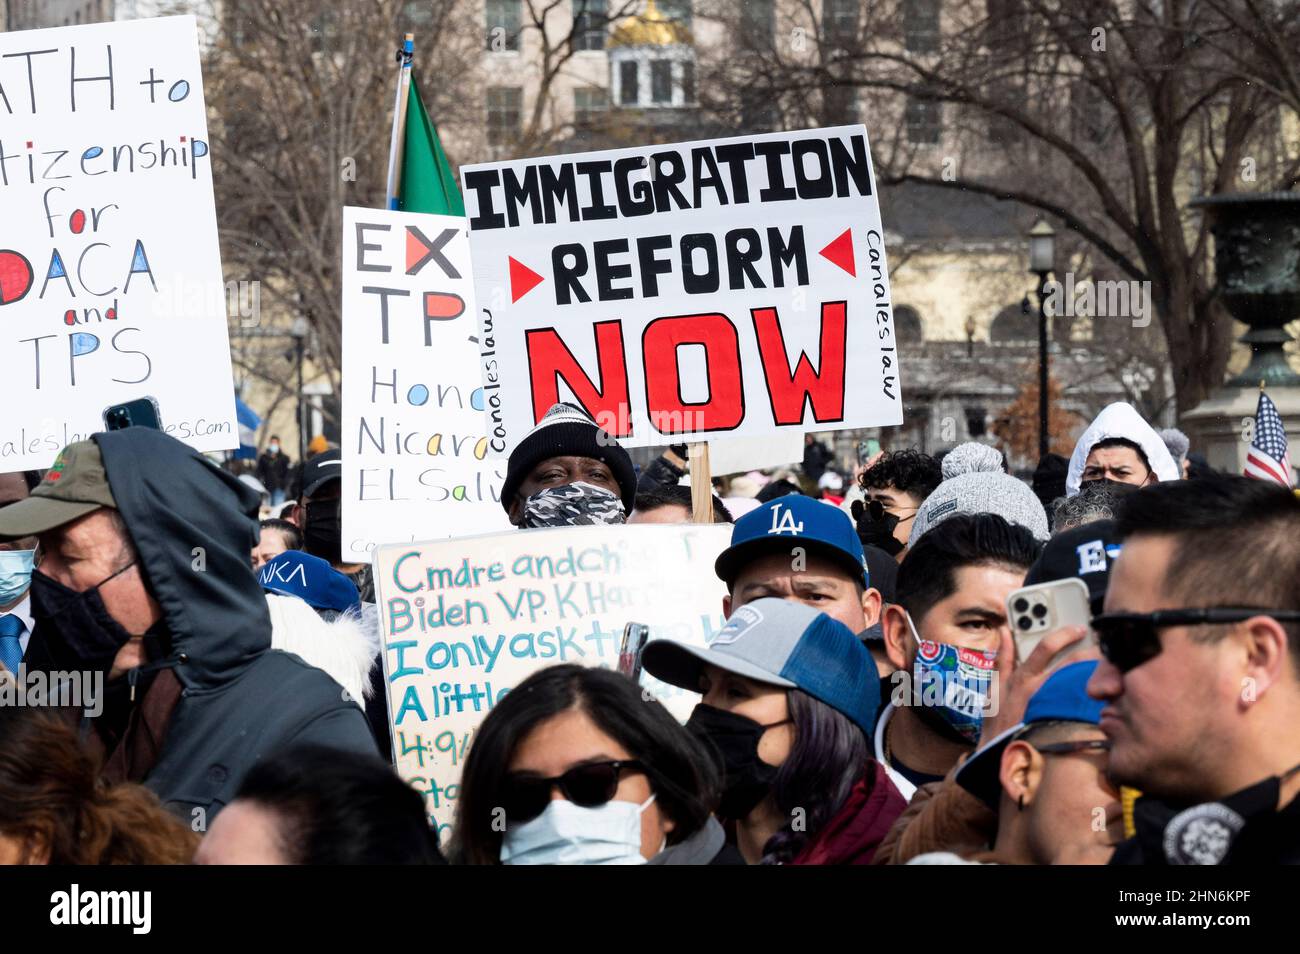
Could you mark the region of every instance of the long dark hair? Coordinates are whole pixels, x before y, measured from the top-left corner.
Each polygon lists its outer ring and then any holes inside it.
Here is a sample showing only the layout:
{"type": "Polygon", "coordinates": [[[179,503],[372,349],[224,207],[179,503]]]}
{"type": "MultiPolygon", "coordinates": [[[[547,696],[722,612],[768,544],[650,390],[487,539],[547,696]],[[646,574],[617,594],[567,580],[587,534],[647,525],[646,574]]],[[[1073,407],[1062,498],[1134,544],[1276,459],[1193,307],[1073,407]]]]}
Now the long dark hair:
{"type": "Polygon", "coordinates": [[[648,780],[660,810],[675,823],[668,842],[675,845],[700,830],[713,810],[719,791],[719,773],[708,751],[662,706],[625,675],[609,670],[562,664],[537,671],[499,700],[478,729],[464,765],[455,825],[449,853],[455,864],[498,864],[503,836],[495,810],[500,806],[509,765],[519,742],[540,724],[555,715],[579,708],[600,728],[646,766],[648,780]]]}
{"type": "Polygon", "coordinates": [[[837,710],[798,689],[787,691],[788,712],[796,730],[791,752],[778,769],[772,788],[772,798],[776,808],[788,821],[764,846],[761,864],[785,864],[797,857],[844,805],[854,785],[862,777],[872,752],[862,729],[837,710]]]}

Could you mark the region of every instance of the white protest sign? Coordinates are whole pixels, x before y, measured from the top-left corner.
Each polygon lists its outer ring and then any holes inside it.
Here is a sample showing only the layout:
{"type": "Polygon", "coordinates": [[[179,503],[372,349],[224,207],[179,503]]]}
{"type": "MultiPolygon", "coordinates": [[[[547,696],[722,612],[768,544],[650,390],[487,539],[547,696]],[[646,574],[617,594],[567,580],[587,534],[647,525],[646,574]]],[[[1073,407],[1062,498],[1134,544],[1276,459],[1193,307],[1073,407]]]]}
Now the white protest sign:
{"type": "Polygon", "coordinates": [[[627,447],[727,436],[754,436],[902,423],[900,383],[883,234],[866,131],[861,125],[476,165],[462,167],[482,339],[482,362],[492,453],[507,453],[556,400],[576,400],[627,447]]]}
{"type": "Polygon", "coordinates": [[[478,347],[464,218],[345,207],[343,211],[342,268],[343,357],[342,524],[345,561],[368,562],[375,544],[463,535],[510,527],[499,501],[505,461],[487,458],[483,394],[478,373],[478,347]]]}
{"type": "Polygon", "coordinates": [[[712,476],[722,476],[801,462],[803,457],[804,440],[801,433],[794,431],[782,431],[770,436],[749,438],[728,438],[709,441],[710,471],[712,476]]]}
{"type": "Polygon", "coordinates": [[[104,429],[103,411],[113,404],[149,397],[157,400],[164,431],[203,452],[237,447],[238,437],[203,93],[195,18],[187,16],[0,34],[0,350],[0,472],[48,466],[64,445],[104,429]]]}
{"type": "MultiPolygon", "coordinates": [[[[429,543],[384,545],[374,551],[374,573],[395,763],[399,773],[425,795],[429,812],[441,829],[450,824],[454,812],[463,762],[475,732],[495,702],[534,671],[560,662],[616,668],[624,625],[629,622],[648,624],[651,638],[666,637],[702,647],[724,624],[721,602],[727,591],[712,571],[715,558],[729,543],[730,527],[725,525],[573,527],[518,531],[429,543]]],[[[643,684],[684,722],[699,696],[643,675],[643,684]]]]}

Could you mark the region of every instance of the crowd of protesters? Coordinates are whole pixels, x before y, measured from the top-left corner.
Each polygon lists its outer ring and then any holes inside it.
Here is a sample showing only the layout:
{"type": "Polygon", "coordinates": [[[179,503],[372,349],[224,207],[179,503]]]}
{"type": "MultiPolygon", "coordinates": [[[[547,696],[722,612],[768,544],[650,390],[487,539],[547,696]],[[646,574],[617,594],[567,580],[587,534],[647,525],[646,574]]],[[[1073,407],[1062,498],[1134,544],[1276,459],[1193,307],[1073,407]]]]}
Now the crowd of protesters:
{"type": "MultiPolygon", "coordinates": [[[[0,666],[10,674],[81,671],[103,679],[95,707],[0,705],[0,863],[407,864],[1192,864],[1300,862],[1300,501],[1291,489],[1198,466],[1180,432],[1157,432],[1128,404],[1105,408],[1082,434],[1071,457],[1045,456],[1029,483],[1009,473],[1002,453],[980,442],[958,445],[938,459],[910,447],[864,455],[853,477],[837,471],[829,448],[809,436],[797,471],[740,475],[718,486],[711,513],[732,535],[715,565],[726,623],[706,648],[652,638],[640,657],[648,675],[701,696],[685,725],[620,671],[561,664],[539,669],[499,699],[478,728],[464,764],[452,835],[439,844],[420,796],[394,773],[371,567],[342,560],[340,452],[314,440],[310,458],[291,467],[275,438],[255,467],[265,495],[162,432],[133,426],[68,445],[46,473],[0,474],[0,666]],[[1023,586],[1064,580],[1082,583],[1092,622],[1059,626],[1020,652],[1007,599],[1023,586]]],[[[510,454],[500,502],[515,528],[691,522],[686,451],[680,444],[643,469],[579,407],[556,404],[510,454]]]]}

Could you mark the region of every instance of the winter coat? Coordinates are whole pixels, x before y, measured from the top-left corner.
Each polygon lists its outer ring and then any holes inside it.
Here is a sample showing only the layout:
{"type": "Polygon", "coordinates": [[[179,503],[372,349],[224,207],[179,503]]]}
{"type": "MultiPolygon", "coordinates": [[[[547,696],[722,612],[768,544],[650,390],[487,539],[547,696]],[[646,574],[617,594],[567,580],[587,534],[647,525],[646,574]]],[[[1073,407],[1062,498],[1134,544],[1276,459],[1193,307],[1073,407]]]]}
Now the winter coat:
{"type": "Polygon", "coordinates": [[[862,776],[854,786],[844,805],[792,862],[796,865],[866,865],[871,863],[881,841],[906,807],[906,802],[880,765],[872,759],[862,776]]]}
{"type": "Polygon", "coordinates": [[[293,743],[312,743],[373,755],[376,749],[362,712],[329,675],[296,656],[272,650],[272,626],[264,594],[248,562],[258,536],[257,494],[180,441],[146,427],[95,434],[113,496],[130,534],[148,590],[162,609],[169,654],[145,667],[170,669],[181,689],[167,720],[156,759],[141,780],[165,803],[188,819],[201,808],[209,821],[232,797],[254,763],[293,743]]]}
{"type": "Polygon", "coordinates": [[[647,862],[651,865],[745,865],[744,858],[734,846],[727,843],[723,826],[711,815],[702,828],[681,842],[666,848],[647,862]]]}
{"type": "Polygon", "coordinates": [[[376,655],[358,617],[351,613],[343,613],[328,621],[299,597],[267,593],[266,600],[272,623],[272,648],[292,654],[326,673],[338,683],[359,706],[375,691],[369,676],[376,655]]]}
{"type": "Polygon", "coordinates": [[[996,834],[997,814],[955,781],[956,765],[942,781],[926,784],[917,789],[906,809],[898,818],[883,840],[874,858],[874,864],[904,864],[924,854],[936,852],[951,852],[967,857],[989,849],[996,834]]]}
{"type": "Polygon", "coordinates": [[[283,452],[273,455],[264,452],[258,459],[256,467],[257,476],[269,492],[287,489],[289,481],[290,462],[283,452]]]}

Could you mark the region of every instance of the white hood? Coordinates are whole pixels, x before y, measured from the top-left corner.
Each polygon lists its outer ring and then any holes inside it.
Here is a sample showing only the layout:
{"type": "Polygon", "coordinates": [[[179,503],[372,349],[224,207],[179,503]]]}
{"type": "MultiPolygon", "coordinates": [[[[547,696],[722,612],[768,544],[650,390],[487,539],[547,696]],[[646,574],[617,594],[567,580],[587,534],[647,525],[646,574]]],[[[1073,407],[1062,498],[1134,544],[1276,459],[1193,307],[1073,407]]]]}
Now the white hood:
{"type": "Polygon", "coordinates": [[[1066,483],[1066,496],[1074,496],[1079,492],[1085,463],[1092,448],[1101,441],[1112,438],[1123,438],[1138,444],[1142,449],[1158,481],[1176,480],[1180,478],[1180,470],[1159,435],[1130,404],[1117,401],[1103,409],[1079,438],[1070,460],[1066,483]]]}
{"type": "Polygon", "coordinates": [[[356,615],[344,614],[331,621],[323,620],[308,603],[297,597],[266,593],[266,598],[272,622],[272,648],[294,654],[310,665],[322,670],[336,681],[359,706],[371,693],[369,673],[376,657],[360,620],[356,615]]]}

